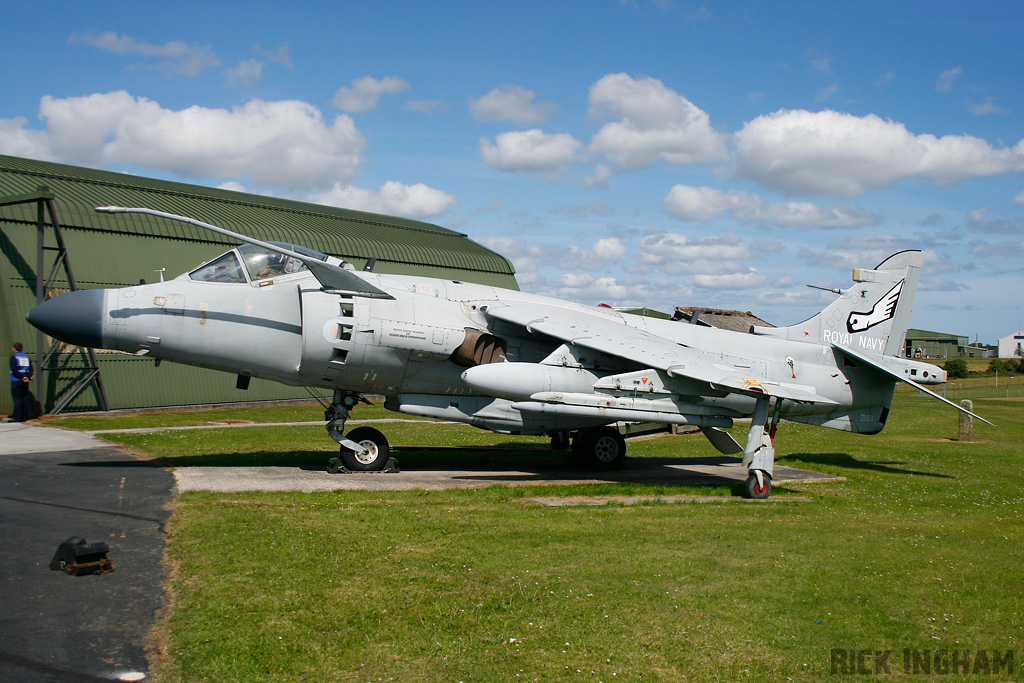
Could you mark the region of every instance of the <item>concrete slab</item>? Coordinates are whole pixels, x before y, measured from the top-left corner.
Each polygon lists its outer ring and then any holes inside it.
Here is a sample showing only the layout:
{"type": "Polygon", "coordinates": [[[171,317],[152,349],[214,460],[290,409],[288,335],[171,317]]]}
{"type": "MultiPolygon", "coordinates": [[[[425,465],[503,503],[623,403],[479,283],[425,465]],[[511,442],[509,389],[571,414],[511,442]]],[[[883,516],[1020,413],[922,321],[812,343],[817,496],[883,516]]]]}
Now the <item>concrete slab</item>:
{"type": "Polygon", "coordinates": [[[0,455],[25,454],[64,451],[64,452],[104,447],[110,447],[109,443],[82,432],[33,425],[25,423],[0,423],[0,455]]]}
{"type": "Polygon", "coordinates": [[[16,424],[0,425],[0,538],[4,539],[0,564],[0,680],[24,683],[126,680],[144,680],[149,676],[145,644],[163,601],[164,525],[169,516],[168,504],[174,494],[174,479],[168,471],[131,457],[94,438],[62,430],[16,424]],[[74,577],[47,567],[60,543],[74,536],[108,543],[116,571],[110,574],[74,577]]]}
{"type": "MultiPolygon", "coordinates": [[[[374,473],[330,474],[323,469],[304,469],[296,467],[181,467],[174,472],[179,491],[215,491],[219,492],[272,491],[390,490],[476,488],[498,484],[513,485],[533,485],[550,483],[577,484],[632,481],[658,483],[728,483],[745,481],[747,474],[738,459],[722,456],[705,458],[659,458],[627,459],[624,469],[612,472],[597,472],[566,469],[563,462],[516,464],[505,462],[474,466],[433,464],[401,469],[401,473],[387,474],[374,473]]],[[[806,470],[776,465],[774,483],[838,481],[844,478],[806,470]]]]}

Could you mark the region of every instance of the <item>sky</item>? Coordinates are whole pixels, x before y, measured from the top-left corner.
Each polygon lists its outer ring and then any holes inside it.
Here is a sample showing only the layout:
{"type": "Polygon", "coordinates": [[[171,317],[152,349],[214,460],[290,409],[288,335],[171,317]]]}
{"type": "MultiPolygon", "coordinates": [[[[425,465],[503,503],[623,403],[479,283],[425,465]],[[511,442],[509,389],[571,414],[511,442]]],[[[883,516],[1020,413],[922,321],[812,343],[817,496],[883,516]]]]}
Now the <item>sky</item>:
{"type": "Polygon", "coordinates": [[[750,311],[775,325],[798,323],[827,305],[835,295],[807,286],[847,288],[853,267],[871,268],[901,249],[921,249],[926,259],[910,325],[990,343],[1024,328],[1024,61],[1020,55],[1024,2],[801,2],[637,0],[478,2],[182,2],[18,3],[6,8],[0,84],[0,153],[415,218],[459,231],[511,259],[522,289],[586,303],[649,307],[702,306],[750,311]]]}

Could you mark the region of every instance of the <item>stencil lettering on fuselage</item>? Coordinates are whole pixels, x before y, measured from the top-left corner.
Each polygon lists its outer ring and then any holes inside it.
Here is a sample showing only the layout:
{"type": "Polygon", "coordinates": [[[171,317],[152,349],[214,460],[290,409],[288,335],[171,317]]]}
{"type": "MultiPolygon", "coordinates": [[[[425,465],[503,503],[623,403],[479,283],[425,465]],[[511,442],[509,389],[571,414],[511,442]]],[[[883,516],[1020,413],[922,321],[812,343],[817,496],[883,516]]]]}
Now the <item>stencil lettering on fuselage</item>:
{"type": "MultiPolygon", "coordinates": [[[[825,329],[822,336],[823,342],[827,344],[835,344],[841,346],[850,346],[854,340],[854,335],[843,331],[825,329]]],[[[877,353],[882,353],[887,339],[882,338],[865,336],[858,336],[856,339],[857,344],[860,348],[877,353]]]]}

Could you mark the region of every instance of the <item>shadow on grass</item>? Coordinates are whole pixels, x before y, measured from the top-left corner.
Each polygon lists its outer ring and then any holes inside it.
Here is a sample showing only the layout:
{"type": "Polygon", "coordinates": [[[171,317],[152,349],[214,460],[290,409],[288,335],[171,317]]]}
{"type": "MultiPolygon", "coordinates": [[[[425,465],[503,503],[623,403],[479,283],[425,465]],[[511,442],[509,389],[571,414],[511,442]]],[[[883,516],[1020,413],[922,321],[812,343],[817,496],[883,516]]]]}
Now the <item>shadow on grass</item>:
{"type": "Polygon", "coordinates": [[[894,474],[898,474],[953,479],[950,475],[906,469],[897,466],[905,464],[898,461],[866,461],[858,460],[845,453],[794,453],[777,459],[777,462],[784,462],[790,460],[818,465],[825,465],[839,468],[863,470],[894,474]]]}

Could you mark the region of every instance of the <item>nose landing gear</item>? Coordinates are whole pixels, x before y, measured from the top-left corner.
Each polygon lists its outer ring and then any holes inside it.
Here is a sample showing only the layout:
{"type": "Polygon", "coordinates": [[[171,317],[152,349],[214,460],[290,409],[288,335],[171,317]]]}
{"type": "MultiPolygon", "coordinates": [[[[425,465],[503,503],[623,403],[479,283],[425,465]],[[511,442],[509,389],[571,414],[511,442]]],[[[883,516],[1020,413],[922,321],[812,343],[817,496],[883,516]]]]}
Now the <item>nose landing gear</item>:
{"type": "Polygon", "coordinates": [[[355,472],[399,472],[396,460],[390,457],[390,446],[384,434],[375,428],[363,426],[353,429],[346,437],[343,433],[344,427],[353,407],[362,398],[358,393],[335,390],[332,403],[325,413],[327,433],[340,445],[340,456],[329,460],[328,471],[332,473],[355,472]]]}

